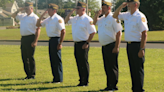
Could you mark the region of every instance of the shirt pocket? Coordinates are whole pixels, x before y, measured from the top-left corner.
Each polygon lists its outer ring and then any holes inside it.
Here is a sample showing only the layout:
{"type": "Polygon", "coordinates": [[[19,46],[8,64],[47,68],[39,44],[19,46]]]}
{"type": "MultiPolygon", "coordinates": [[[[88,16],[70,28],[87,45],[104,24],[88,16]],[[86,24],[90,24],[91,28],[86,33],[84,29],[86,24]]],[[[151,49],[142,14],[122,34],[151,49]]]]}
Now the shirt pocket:
{"type": "Polygon", "coordinates": [[[31,26],[35,26],[36,25],[33,19],[28,19],[28,18],[24,21],[26,21],[27,25],[31,26]]]}
{"type": "Polygon", "coordinates": [[[137,32],[138,30],[138,26],[136,22],[131,22],[131,29],[133,32],[137,32]]]}
{"type": "Polygon", "coordinates": [[[86,30],[86,26],[85,23],[82,22],[78,24],[79,28],[82,30],[86,30]]]}
{"type": "Polygon", "coordinates": [[[112,27],[112,23],[109,21],[105,23],[104,24],[104,28],[109,29],[113,28],[112,27]]]}

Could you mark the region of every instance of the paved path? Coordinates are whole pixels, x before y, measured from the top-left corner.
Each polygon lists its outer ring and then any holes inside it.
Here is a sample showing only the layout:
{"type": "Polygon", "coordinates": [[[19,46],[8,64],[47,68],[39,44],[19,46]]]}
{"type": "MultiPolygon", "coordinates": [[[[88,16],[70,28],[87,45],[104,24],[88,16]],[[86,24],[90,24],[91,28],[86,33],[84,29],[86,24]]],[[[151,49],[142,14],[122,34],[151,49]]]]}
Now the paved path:
{"type": "MultiPolygon", "coordinates": [[[[146,46],[146,48],[159,48],[164,49],[164,43],[147,43],[146,46]]],[[[19,41],[15,42],[4,41],[0,41],[0,45],[20,45],[20,42],[19,41]]],[[[102,46],[98,43],[100,42],[91,42],[91,44],[90,42],[91,46],[96,47],[100,47],[102,46]]],[[[75,44],[72,42],[63,42],[63,46],[72,46],[75,44]]],[[[38,46],[48,46],[48,42],[38,42],[38,46]]],[[[121,43],[120,46],[121,47],[125,48],[126,47],[126,43],[121,43]]]]}
{"type": "Polygon", "coordinates": [[[7,28],[5,27],[0,27],[0,30],[5,30],[7,28]]]}

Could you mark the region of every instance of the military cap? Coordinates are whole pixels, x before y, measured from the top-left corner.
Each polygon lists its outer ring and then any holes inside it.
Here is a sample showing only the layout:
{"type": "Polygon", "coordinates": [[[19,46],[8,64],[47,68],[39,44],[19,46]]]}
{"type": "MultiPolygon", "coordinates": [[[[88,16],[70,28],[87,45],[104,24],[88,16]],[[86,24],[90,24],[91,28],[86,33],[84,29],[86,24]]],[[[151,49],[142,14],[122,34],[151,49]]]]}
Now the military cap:
{"type": "Polygon", "coordinates": [[[80,7],[86,8],[87,4],[83,2],[78,1],[77,6],[82,6],[80,7]]]}
{"type": "Polygon", "coordinates": [[[139,2],[139,0],[127,0],[127,2],[139,2]]]}
{"type": "Polygon", "coordinates": [[[47,6],[49,7],[47,8],[58,9],[58,5],[51,3],[47,6]]]}
{"type": "Polygon", "coordinates": [[[33,3],[31,2],[25,2],[25,6],[27,7],[28,6],[33,6],[33,3]]]}
{"type": "Polygon", "coordinates": [[[111,2],[103,1],[102,3],[102,7],[103,5],[112,6],[112,3],[111,2]]]}

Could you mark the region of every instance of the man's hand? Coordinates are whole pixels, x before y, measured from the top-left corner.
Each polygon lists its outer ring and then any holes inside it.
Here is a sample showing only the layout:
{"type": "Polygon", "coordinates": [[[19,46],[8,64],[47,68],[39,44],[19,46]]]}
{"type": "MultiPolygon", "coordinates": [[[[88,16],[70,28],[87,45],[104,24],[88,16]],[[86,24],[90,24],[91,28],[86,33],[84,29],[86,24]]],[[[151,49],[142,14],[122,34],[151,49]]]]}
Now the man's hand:
{"type": "Polygon", "coordinates": [[[123,8],[125,8],[127,6],[127,2],[123,2],[121,6],[123,8]]]}
{"type": "Polygon", "coordinates": [[[58,44],[57,49],[58,50],[62,49],[62,44],[58,44]]]}
{"type": "Polygon", "coordinates": [[[46,10],[45,11],[42,15],[43,15],[43,16],[47,14],[48,13],[48,9],[46,10]]]}
{"type": "Polygon", "coordinates": [[[72,15],[76,9],[75,7],[70,13],[72,15]]]}
{"type": "Polygon", "coordinates": [[[32,42],[31,45],[33,48],[37,46],[37,42],[32,42]]]}
{"type": "Polygon", "coordinates": [[[85,43],[82,47],[82,49],[87,49],[88,48],[88,44],[85,43]]]}
{"type": "Polygon", "coordinates": [[[102,14],[102,10],[100,10],[95,13],[99,16],[102,14]]]}
{"type": "Polygon", "coordinates": [[[140,50],[138,53],[138,57],[141,58],[143,57],[145,53],[144,50],[140,50]]]}
{"type": "Polygon", "coordinates": [[[19,8],[18,11],[22,11],[26,8],[22,7],[24,8],[19,8]]]}
{"type": "Polygon", "coordinates": [[[114,47],[112,51],[112,53],[118,53],[119,52],[119,48],[115,47],[114,47]]]}

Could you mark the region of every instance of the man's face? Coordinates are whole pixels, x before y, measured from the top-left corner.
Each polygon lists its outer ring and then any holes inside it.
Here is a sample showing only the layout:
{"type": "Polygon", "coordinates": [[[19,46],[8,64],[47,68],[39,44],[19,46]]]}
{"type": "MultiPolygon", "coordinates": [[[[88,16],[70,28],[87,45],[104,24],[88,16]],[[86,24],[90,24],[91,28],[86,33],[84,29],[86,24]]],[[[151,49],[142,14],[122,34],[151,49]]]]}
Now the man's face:
{"type": "Polygon", "coordinates": [[[26,13],[28,13],[32,11],[32,8],[28,6],[27,6],[24,8],[26,13]]]}
{"type": "Polygon", "coordinates": [[[51,8],[48,8],[48,14],[51,16],[54,14],[55,10],[51,8]]]}
{"type": "Polygon", "coordinates": [[[104,13],[108,12],[109,8],[108,6],[104,5],[102,7],[102,14],[106,14],[104,13]]]}
{"type": "Polygon", "coordinates": [[[135,8],[135,3],[133,2],[128,2],[127,4],[128,10],[130,10],[134,8],[135,8]]]}
{"type": "Polygon", "coordinates": [[[76,13],[79,14],[83,12],[83,8],[79,6],[77,6],[76,9],[76,13]]]}

